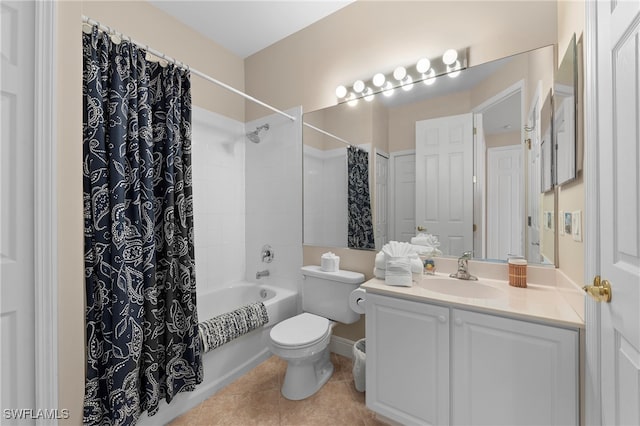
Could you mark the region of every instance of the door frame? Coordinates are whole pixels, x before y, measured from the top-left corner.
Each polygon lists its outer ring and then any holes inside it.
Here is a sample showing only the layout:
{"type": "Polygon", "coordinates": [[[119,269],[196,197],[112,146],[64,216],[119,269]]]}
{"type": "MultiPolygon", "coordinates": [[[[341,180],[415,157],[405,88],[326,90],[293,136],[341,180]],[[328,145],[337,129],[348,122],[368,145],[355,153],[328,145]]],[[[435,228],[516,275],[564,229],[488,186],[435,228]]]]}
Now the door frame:
{"type": "MultiPolygon", "coordinates": [[[[56,1],[37,1],[35,7],[35,71],[34,149],[35,153],[34,162],[35,169],[34,180],[34,227],[35,319],[35,408],[50,409],[58,409],[58,306],[57,229],[57,164],[56,147],[57,141],[56,106],[56,1]]],[[[57,424],[57,420],[38,419],[38,424],[57,424]]]]}
{"type": "MultiPolygon", "coordinates": [[[[600,245],[599,238],[599,191],[598,134],[597,80],[597,45],[596,41],[597,31],[597,2],[585,2],[585,26],[584,30],[585,44],[584,67],[585,76],[584,80],[584,160],[583,175],[585,195],[584,235],[584,276],[586,280],[598,274],[600,261],[599,250],[600,245]]],[[[602,424],[601,364],[600,353],[601,346],[600,317],[600,306],[589,298],[585,296],[585,332],[584,403],[585,424],[602,424]]]]}

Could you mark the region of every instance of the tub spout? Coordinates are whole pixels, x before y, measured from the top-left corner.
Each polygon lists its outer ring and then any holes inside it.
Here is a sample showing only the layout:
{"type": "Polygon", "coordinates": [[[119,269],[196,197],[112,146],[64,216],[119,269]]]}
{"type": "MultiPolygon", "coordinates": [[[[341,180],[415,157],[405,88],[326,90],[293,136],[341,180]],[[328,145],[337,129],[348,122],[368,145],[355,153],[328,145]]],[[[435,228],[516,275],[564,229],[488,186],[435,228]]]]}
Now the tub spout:
{"type": "Polygon", "coordinates": [[[261,271],[258,271],[256,274],[256,279],[260,279],[260,278],[269,276],[269,270],[265,270],[261,271]]]}

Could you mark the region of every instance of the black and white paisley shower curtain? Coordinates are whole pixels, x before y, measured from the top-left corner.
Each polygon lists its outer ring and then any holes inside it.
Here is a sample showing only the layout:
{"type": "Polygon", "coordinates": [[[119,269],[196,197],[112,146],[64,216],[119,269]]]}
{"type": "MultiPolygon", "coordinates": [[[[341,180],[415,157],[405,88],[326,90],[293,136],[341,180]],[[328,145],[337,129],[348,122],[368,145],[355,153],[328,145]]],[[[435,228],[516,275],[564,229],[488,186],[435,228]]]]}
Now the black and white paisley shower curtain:
{"type": "Polygon", "coordinates": [[[191,98],[189,73],[171,65],[164,68],[145,59],[145,52],[126,41],[116,44],[105,34],[94,28],[91,34],[83,34],[83,94],[84,108],[83,131],[87,364],[83,423],[95,425],[134,425],[141,413],[155,414],[161,399],[171,400],[178,392],[193,390],[202,379],[195,285],[191,167],[191,98]]]}
{"type": "Polygon", "coordinates": [[[348,248],[375,249],[371,208],[369,182],[369,166],[368,153],[350,145],[347,149],[348,191],[348,248]]]}

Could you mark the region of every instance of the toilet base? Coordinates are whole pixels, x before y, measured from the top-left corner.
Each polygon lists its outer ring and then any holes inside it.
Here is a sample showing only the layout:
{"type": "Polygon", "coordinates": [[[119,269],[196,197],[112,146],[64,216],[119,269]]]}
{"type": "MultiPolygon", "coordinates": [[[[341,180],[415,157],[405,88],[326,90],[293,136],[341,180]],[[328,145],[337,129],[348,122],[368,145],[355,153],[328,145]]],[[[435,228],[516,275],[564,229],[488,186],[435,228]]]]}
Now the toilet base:
{"type": "Polygon", "coordinates": [[[309,359],[297,360],[287,360],[287,368],[281,392],[286,399],[293,400],[301,400],[309,397],[316,393],[329,379],[333,373],[334,367],[330,360],[330,353],[327,346],[323,351],[309,359]]]}

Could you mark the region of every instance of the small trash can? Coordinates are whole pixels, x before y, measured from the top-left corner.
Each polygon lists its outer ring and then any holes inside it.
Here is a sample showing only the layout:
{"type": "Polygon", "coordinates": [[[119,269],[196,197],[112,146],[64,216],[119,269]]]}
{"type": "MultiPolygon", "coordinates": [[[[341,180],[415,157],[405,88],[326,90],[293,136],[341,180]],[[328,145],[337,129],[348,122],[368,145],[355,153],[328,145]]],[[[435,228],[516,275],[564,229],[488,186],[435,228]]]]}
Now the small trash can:
{"type": "Polygon", "coordinates": [[[355,386],[356,390],[360,392],[364,392],[366,387],[365,384],[366,348],[366,343],[364,338],[355,342],[353,349],[353,374],[355,386]]]}

